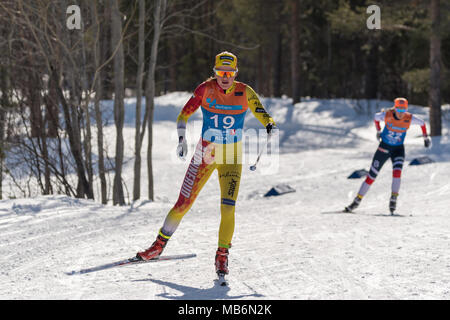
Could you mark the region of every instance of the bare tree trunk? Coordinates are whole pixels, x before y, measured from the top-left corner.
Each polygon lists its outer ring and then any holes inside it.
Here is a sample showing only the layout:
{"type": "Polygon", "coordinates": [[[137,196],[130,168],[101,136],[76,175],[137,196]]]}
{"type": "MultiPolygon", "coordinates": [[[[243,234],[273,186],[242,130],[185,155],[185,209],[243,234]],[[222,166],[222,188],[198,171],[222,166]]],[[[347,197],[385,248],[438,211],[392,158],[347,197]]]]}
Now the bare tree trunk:
{"type": "Polygon", "coordinates": [[[107,186],[105,173],[103,137],[103,131],[102,114],[100,104],[102,96],[102,88],[103,71],[99,70],[102,58],[101,50],[100,23],[99,24],[97,1],[91,1],[91,10],[95,27],[95,32],[94,61],[95,69],[97,74],[94,85],[95,95],[94,107],[95,109],[95,116],[97,128],[98,159],[98,165],[100,182],[101,196],[101,204],[107,204],[107,186]]]}
{"type": "Polygon", "coordinates": [[[81,138],[81,130],[80,125],[81,121],[79,112],[79,108],[81,101],[81,91],[75,74],[72,69],[70,73],[66,73],[67,75],[70,88],[69,105],[70,105],[69,112],[71,121],[73,140],[76,149],[79,150],[79,160],[81,163],[83,170],[83,179],[78,179],[77,186],[77,197],[82,198],[86,192],[89,183],[85,176],[86,170],[83,155],[83,150],[81,138]],[[86,186],[85,181],[87,184],[86,186]]]}
{"type": "Polygon", "coordinates": [[[1,95],[0,102],[0,200],[3,200],[2,194],[3,170],[5,154],[5,145],[6,145],[5,141],[6,121],[6,111],[9,104],[8,93],[7,95],[8,89],[8,72],[6,67],[0,67],[0,91],[1,95]]]}
{"type": "Polygon", "coordinates": [[[55,87],[56,87],[59,100],[63,108],[63,112],[65,119],[65,124],[66,130],[68,134],[70,147],[76,166],[77,174],[79,181],[79,185],[82,185],[83,189],[83,194],[77,194],[77,197],[81,197],[85,195],[90,199],[93,199],[93,193],[89,186],[88,180],[86,179],[85,172],[82,155],[81,145],[77,139],[77,135],[75,131],[77,130],[78,126],[74,128],[73,124],[78,120],[71,118],[70,108],[74,108],[74,106],[69,106],[65,97],[62,89],[58,83],[56,83],[58,75],[55,69],[51,66],[51,75],[50,79],[55,82],[55,87]]]}
{"type": "Polygon", "coordinates": [[[441,109],[441,41],[440,18],[440,0],[431,0],[431,7],[430,9],[432,21],[430,43],[430,67],[431,71],[430,82],[430,91],[429,95],[430,105],[430,118],[431,136],[442,136],[441,109]]]}
{"type": "Polygon", "coordinates": [[[135,152],[134,175],[133,200],[136,200],[140,198],[140,186],[141,182],[140,178],[141,174],[141,149],[142,145],[141,132],[141,115],[143,92],[143,80],[145,61],[145,0],[139,0],[139,29],[138,62],[137,81],[136,85],[137,89],[136,116],[135,152]]]}
{"type": "Polygon", "coordinates": [[[292,92],[293,104],[300,102],[301,93],[300,78],[301,72],[301,68],[299,44],[299,38],[298,31],[300,27],[299,24],[299,5],[297,0],[291,0],[291,39],[290,43],[291,59],[291,80],[292,92]]]}
{"type": "MultiPolygon", "coordinates": [[[[36,139],[35,143],[36,143],[34,155],[36,158],[36,163],[35,170],[36,168],[38,182],[41,187],[42,194],[47,195],[52,192],[50,177],[49,159],[47,142],[46,131],[46,125],[42,113],[42,98],[41,93],[42,83],[38,73],[32,72],[28,86],[28,102],[30,110],[31,137],[36,139]],[[44,184],[42,184],[41,173],[42,173],[41,164],[43,161],[44,167],[44,184]],[[42,159],[42,162],[38,161],[42,159]]],[[[30,56],[30,64],[32,60],[30,56]]]]}
{"type": "MultiPolygon", "coordinates": [[[[51,174],[49,160],[49,155],[47,142],[46,123],[44,122],[41,128],[41,132],[39,137],[38,139],[40,155],[44,162],[44,188],[43,193],[44,195],[48,195],[53,193],[53,190],[51,184],[51,174]]],[[[39,167],[39,161],[37,161],[38,165],[39,167]]]]}
{"type": "Polygon", "coordinates": [[[56,138],[58,134],[59,122],[59,110],[57,102],[57,95],[56,90],[54,87],[53,81],[48,81],[48,93],[45,98],[45,109],[46,107],[45,121],[48,126],[47,137],[56,138]]]}
{"type": "Polygon", "coordinates": [[[34,73],[30,74],[27,91],[27,100],[30,110],[30,114],[31,136],[33,138],[37,138],[40,136],[43,123],[41,107],[40,85],[40,80],[38,76],[34,73]]]}
{"type": "Polygon", "coordinates": [[[48,195],[53,194],[53,189],[51,183],[51,172],[49,164],[49,155],[48,150],[47,139],[45,131],[45,128],[43,128],[43,136],[41,140],[42,146],[42,155],[44,162],[44,195],[48,195]]]}
{"type": "Polygon", "coordinates": [[[92,147],[91,142],[92,138],[91,127],[91,115],[89,109],[89,103],[90,99],[87,95],[90,93],[88,87],[89,87],[88,83],[87,70],[88,68],[86,58],[86,49],[84,33],[79,32],[80,36],[81,50],[81,57],[82,61],[81,64],[82,68],[81,75],[82,75],[81,82],[82,93],[86,94],[86,98],[82,100],[81,107],[84,113],[85,122],[82,120],[83,125],[85,123],[84,139],[83,144],[84,144],[85,162],[86,172],[87,170],[88,181],[91,189],[93,190],[93,178],[92,155],[92,147]]]}
{"type": "Polygon", "coordinates": [[[113,204],[125,205],[121,173],[122,173],[124,150],[123,130],[124,122],[124,53],[122,39],[122,17],[118,5],[118,0],[111,0],[110,2],[112,10],[111,13],[112,31],[111,36],[111,44],[114,49],[117,47],[117,51],[114,57],[114,84],[115,88],[114,107],[114,115],[116,130],[116,144],[115,167],[115,172],[113,188],[113,204]]]}
{"type": "Polygon", "coordinates": [[[149,135],[148,139],[147,158],[148,180],[148,195],[150,200],[154,201],[153,171],[152,166],[152,150],[153,134],[152,130],[154,106],[155,88],[155,73],[157,58],[159,41],[162,29],[162,23],[161,18],[164,16],[167,3],[167,0],[155,0],[154,17],[154,31],[150,57],[147,81],[145,93],[146,97],[146,107],[148,111],[148,131],[149,135]]]}

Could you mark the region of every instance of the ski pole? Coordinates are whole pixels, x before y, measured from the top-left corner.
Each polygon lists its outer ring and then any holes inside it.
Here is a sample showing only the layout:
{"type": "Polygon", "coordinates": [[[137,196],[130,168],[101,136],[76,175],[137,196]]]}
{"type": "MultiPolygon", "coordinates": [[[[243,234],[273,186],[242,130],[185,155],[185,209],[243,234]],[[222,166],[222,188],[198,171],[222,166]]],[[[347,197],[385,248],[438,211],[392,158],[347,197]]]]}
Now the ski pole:
{"type": "Polygon", "coordinates": [[[269,140],[272,134],[268,134],[267,137],[266,141],[264,145],[260,150],[258,154],[258,156],[254,165],[250,166],[250,170],[253,171],[257,170],[256,169],[256,165],[257,165],[264,150],[267,146],[269,142],[269,140]]]}

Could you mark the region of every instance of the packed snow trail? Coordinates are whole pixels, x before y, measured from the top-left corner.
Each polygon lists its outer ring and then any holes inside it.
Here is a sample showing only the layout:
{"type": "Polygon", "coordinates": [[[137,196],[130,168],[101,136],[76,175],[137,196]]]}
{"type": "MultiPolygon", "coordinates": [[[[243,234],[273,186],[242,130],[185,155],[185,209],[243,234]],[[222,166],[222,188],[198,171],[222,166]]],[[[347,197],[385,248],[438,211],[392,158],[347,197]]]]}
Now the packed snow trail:
{"type": "MultiPolygon", "coordinates": [[[[406,140],[406,160],[397,210],[401,216],[390,217],[388,207],[392,175],[390,164],[386,164],[369,192],[354,214],[330,213],[350,204],[362,180],[350,180],[346,177],[355,170],[367,168],[377,144],[370,116],[356,115],[346,101],[308,100],[290,109],[289,99],[263,99],[280,127],[280,151],[278,171],[270,175],[263,171],[268,159],[263,155],[256,171],[252,172],[245,165],[236,210],[236,228],[229,259],[229,286],[221,287],[215,280],[214,263],[220,214],[220,191],[215,173],[207,183],[190,211],[186,215],[164,251],[165,256],[196,252],[197,258],[132,266],[73,276],[64,273],[130,257],[152,243],[168,211],[176,200],[188,162],[175,162],[176,134],[173,119],[179,110],[167,101],[186,101],[188,93],[177,93],[157,98],[154,146],[155,150],[154,167],[156,202],[140,201],[124,207],[104,206],[97,202],[60,196],[42,196],[30,199],[9,199],[0,202],[0,299],[325,299],[450,299],[450,218],[450,185],[450,143],[448,135],[433,141],[433,148],[427,152],[418,133],[411,129],[406,140]],[[262,197],[270,188],[281,183],[288,183],[296,192],[276,197],[262,197]],[[407,166],[411,159],[426,154],[437,162],[421,166],[407,166]],[[293,116],[285,120],[290,111],[293,116]]],[[[126,153],[128,158],[123,177],[128,186],[132,185],[133,160],[133,143],[128,143],[126,153]]],[[[126,138],[133,142],[134,128],[130,125],[124,131],[126,138]]],[[[196,142],[198,136],[188,128],[188,139],[196,142]]],[[[128,123],[131,124],[131,101],[127,108],[128,123]]],[[[443,129],[448,133],[448,121],[443,129]]],[[[142,190],[147,190],[144,180],[142,190]]]]}

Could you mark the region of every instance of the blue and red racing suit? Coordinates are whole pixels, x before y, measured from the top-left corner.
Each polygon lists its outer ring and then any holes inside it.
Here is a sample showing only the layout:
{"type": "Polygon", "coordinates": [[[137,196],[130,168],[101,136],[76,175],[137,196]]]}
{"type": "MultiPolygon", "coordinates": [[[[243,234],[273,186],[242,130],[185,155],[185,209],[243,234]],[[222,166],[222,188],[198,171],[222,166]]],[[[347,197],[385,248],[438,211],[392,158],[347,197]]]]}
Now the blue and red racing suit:
{"type": "Polygon", "coordinates": [[[377,131],[381,131],[380,121],[385,121],[385,126],[381,134],[381,141],[373,157],[369,172],[358,193],[358,197],[361,198],[365,195],[372,184],[375,180],[386,161],[390,158],[393,166],[393,170],[392,193],[398,195],[400,187],[402,169],[404,164],[405,156],[404,142],[407,131],[411,125],[420,125],[424,136],[427,137],[427,129],[424,121],[408,112],[400,119],[396,117],[394,108],[374,114],[374,121],[377,131]]]}

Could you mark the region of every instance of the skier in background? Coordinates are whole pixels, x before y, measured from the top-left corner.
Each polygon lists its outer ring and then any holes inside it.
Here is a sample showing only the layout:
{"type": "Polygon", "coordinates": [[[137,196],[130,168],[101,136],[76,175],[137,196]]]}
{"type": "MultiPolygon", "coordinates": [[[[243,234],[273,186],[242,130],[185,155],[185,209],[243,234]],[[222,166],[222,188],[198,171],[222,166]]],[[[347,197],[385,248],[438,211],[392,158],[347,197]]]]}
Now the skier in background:
{"type": "Polygon", "coordinates": [[[408,112],[408,101],[404,98],[396,98],[394,101],[394,107],[390,109],[375,114],[374,120],[377,131],[376,135],[377,139],[381,141],[373,158],[370,170],[365,180],[362,184],[357,195],[353,201],[349,206],[345,207],[344,212],[351,212],[356,209],[374,181],[385,162],[390,158],[393,166],[393,173],[392,190],[389,205],[390,212],[393,214],[395,210],[400,187],[402,170],[405,157],[404,141],[407,131],[411,125],[420,125],[421,127],[424,140],[424,144],[426,148],[430,147],[431,141],[427,134],[426,126],[424,121],[408,112]],[[380,121],[385,121],[385,126],[381,132],[380,121]]]}
{"type": "Polygon", "coordinates": [[[215,76],[205,81],[196,88],[193,95],[183,108],[177,119],[177,130],[179,138],[179,144],[177,150],[177,156],[183,159],[187,155],[186,126],[189,117],[200,107],[203,114],[203,124],[201,137],[186,173],[181,189],[178,200],[168,214],[157,236],[156,240],[147,250],[137,253],[137,259],[148,260],[158,258],[181,221],[183,217],[191,207],[202,188],[216,168],[218,172],[221,195],[220,209],[221,213],[221,220],[219,229],[218,246],[215,258],[215,265],[216,273],[224,275],[228,273],[228,256],[235,225],[235,207],[239,189],[242,166],[242,147],[241,143],[244,120],[247,110],[250,109],[254,115],[266,129],[269,135],[276,124],[266,111],[252,88],[245,84],[234,80],[238,74],[237,57],[229,52],[222,52],[216,56],[214,70],[215,76]]]}

